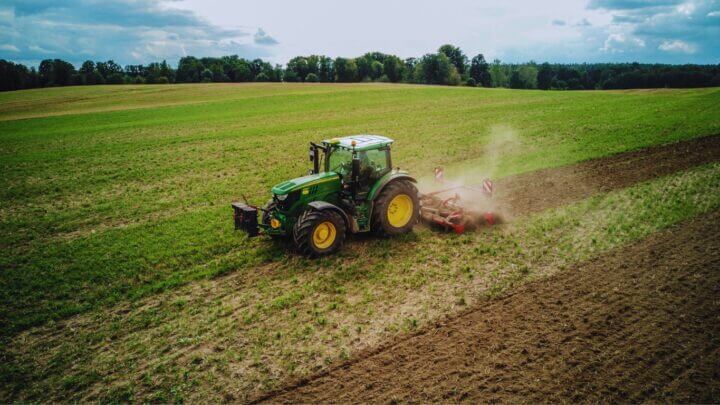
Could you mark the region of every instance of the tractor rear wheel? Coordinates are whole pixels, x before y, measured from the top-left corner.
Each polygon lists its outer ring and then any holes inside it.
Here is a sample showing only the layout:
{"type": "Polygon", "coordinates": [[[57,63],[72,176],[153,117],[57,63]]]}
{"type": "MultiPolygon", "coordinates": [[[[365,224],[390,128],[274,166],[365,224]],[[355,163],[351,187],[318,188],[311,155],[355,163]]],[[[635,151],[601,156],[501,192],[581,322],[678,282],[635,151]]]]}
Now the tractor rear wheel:
{"type": "Polygon", "coordinates": [[[372,227],[378,232],[391,236],[403,234],[412,231],[419,215],[420,206],[418,196],[418,192],[414,184],[406,180],[397,180],[384,187],[380,194],[376,199],[373,211],[373,218],[372,227]]]}
{"type": "Polygon", "coordinates": [[[294,235],[295,245],[302,254],[312,257],[325,256],[337,251],[343,244],[346,234],[346,228],[343,218],[337,213],[330,210],[309,210],[304,212],[295,224],[294,235]]]}

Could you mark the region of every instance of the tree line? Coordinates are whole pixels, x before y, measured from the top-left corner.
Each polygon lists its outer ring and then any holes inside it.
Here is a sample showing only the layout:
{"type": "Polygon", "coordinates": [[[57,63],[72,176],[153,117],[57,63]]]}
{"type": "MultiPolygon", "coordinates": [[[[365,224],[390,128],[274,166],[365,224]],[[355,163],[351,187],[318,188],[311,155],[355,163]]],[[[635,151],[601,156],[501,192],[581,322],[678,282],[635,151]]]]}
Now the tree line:
{"type": "Polygon", "coordinates": [[[532,62],[517,64],[502,63],[499,59],[488,63],[482,53],[470,58],[458,47],[448,44],[440,47],[437,52],[414,58],[404,58],[379,52],[370,52],[355,58],[332,58],[322,55],[298,56],[293,58],[284,66],[271,64],[261,59],[248,60],[237,55],[199,58],[188,56],[180,59],[177,68],[172,68],[166,61],[144,65],[128,65],[123,67],[111,60],[104,62],[85,61],[79,68],[61,59],[44,59],[37,68],[0,59],[0,91],[56,86],[108,84],[144,84],[220,82],[381,82],[502,87],[519,89],[568,90],[654,88],[668,87],[679,88],[720,86],[720,65],[678,65],[627,63],[539,64],[532,62]]]}

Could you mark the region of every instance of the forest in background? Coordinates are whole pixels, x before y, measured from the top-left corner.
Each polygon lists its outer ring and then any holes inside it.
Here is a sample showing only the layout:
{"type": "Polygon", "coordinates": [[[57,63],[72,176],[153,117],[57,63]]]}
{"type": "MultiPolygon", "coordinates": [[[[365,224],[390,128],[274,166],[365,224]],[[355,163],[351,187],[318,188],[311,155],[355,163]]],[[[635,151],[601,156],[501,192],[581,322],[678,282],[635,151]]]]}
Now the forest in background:
{"type": "Polygon", "coordinates": [[[182,57],[175,69],[165,61],[141,65],[127,65],[123,67],[112,60],[95,62],[88,59],[78,67],[61,59],[45,59],[36,68],[0,59],[0,91],[59,86],[109,84],[148,84],[222,82],[381,82],[500,87],[518,89],[577,90],[649,88],[687,88],[720,86],[720,65],[681,65],[626,63],[593,63],[571,64],[529,62],[516,64],[504,63],[499,60],[487,61],[482,53],[470,58],[458,47],[448,44],[440,47],[437,52],[404,59],[397,56],[378,52],[370,52],[356,58],[332,57],[321,55],[299,56],[292,58],[286,65],[272,64],[261,59],[249,60],[235,55],[219,57],[182,57]]]}

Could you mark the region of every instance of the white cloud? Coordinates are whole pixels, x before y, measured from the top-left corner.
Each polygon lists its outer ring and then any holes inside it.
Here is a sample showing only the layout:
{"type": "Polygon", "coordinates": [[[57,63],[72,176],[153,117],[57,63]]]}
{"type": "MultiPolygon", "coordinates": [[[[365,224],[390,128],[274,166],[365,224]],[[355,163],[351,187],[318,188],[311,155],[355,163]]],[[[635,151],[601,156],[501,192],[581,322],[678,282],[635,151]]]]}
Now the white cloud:
{"type": "Polygon", "coordinates": [[[1,45],[0,46],[0,50],[8,51],[13,52],[17,52],[21,51],[14,45],[10,44],[3,44],[1,45]]]}
{"type": "Polygon", "coordinates": [[[438,8],[436,0],[369,0],[356,8],[331,0],[256,2],[251,3],[223,0],[0,0],[0,44],[15,46],[20,52],[0,47],[0,58],[37,62],[42,59],[59,57],[78,64],[86,59],[99,60],[113,59],[120,63],[146,63],[166,59],[172,64],[185,55],[204,56],[237,55],[248,58],[261,57],[272,62],[284,63],[294,56],[316,54],[351,57],[374,51],[396,54],[402,58],[422,56],[447,43],[459,46],[470,57],[482,52],[488,60],[498,58],[508,62],[544,61],[557,62],[611,62],[718,63],[720,51],[716,38],[720,38],[720,0],[552,0],[541,4],[533,0],[498,2],[470,0],[450,0],[438,8]]]}
{"type": "Polygon", "coordinates": [[[583,18],[583,19],[574,25],[577,27],[589,27],[593,25],[588,21],[588,19],[587,18],[583,18]]]}
{"type": "Polygon", "coordinates": [[[638,61],[669,63],[717,63],[720,53],[717,38],[720,38],[720,21],[712,16],[720,16],[720,0],[663,0],[657,1],[635,0],[593,0],[593,4],[612,16],[612,21],[605,28],[607,34],[605,42],[601,50],[609,54],[624,55],[638,61]],[[638,46],[640,40],[645,46],[638,46]]]}
{"type": "Polygon", "coordinates": [[[678,6],[677,9],[678,12],[685,15],[689,15],[693,13],[694,12],[696,8],[694,3],[690,2],[691,3],[685,3],[678,6]]]}
{"type": "Polygon", "coordinates": [[[674,40],[672,41],[666,41],[662,42],[658,48],[663,51],[670,52],[680,52],[688,54],[692,54],[696,51],[696,47],[693,45],[681,40],[674,40]]]}
{"type": "Polygon", "coordinates": [[[605,41],[602,48],[599,50],[606,52],[624,52],[639,48],[645,47],[645,41],[641,39],[625,33],[615,33],[609,35],[605,41]]]}
{"type": "Polygon", "coordinates": [[[260,45],[266,46],[278,44],[278,41],[274,38],[266,33],[262,28],[258,28],[257,32],[254,35],[254,43],[260,45]]]}
{"type": "Polygon", "coordinates": [[[28,48],[31,51],[40,53],[51,54],[56,53],[55,51],[48,49],[35,45],[29,45],[28,48]]]}
{"type": "Polygon", "coordinates": [[[61,58],[78,65],[85,59],[100,60],[112,59],[121,64],[132,63],[145,63],[166,60],[171,63],[188,54],[200,57],[236,54],[248,58],[265,57],[269,54],[265,48],[255,45],[247,30],[234,27],[222,27],[208,21],[198,13],[173,7],[171,0],[31,0],[0,0],[0,44],[13,44],[20,52],[4,47],[0,49],[0,58],[36,63],[40,60],[48,58],[61,58]]]}
{"type": "Polygon", "coordinates": [[[436,0],[366,0],[360,8],[334,0],[309,0],[302,2],[283,0],[268,2],[253,2],[251,6],[225,0],[182,0],[174,6],[194,11],[218,26],[232,26],[238,23],[237,16],[242,15],[244,23],[255,31],[260,27],[279,41],[277,45],[265,48],[275,56],[271,61],[283,63],[295,56],[317,54],[351,57],[374,51],[395,54],[402,58],[419,57],[426,53],[435,52],[442,45],[448,43],[458,46],[470,57],[482,52],[487,59],[499,58],[509,62],[523,62],[532,59],[539,61],[587,61],[588,52],[594,52],[603,43],[587,48],[581,31],[586,28],[573,26],[575,22],[586,20],[594,24],[610,20],[603,12],[586,9],[586,1],[570,0],[553,0],[545,7],[532,0],[501,2],[469,0],[449,0],[439,7],[436,0]],[[554,20],[565,23],[564,28],[553,24],[554,20]]]}

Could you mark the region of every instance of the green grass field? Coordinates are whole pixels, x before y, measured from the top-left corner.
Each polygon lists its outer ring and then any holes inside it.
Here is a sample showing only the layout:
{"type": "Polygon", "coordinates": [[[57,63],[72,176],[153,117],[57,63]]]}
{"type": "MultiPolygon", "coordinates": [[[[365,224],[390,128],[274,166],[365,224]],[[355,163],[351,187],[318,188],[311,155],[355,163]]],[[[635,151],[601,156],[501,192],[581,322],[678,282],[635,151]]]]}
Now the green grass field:
{"type": "Polygon", "coordinates": [[[500,291],[517,278],[530,278],[633,240],[694,215],[719,207],[720,169],[717,163],[534,216],[501,231],[454,237],[424,230],[397,240],[358,238],[350,241],[338,256],[316,261],[301,258],[263,239],[251,239],[233,231],[229,203],[244,194],[255,203],[265,202],[272,184],[307,172],[307,142],[346,134],[375,133],[395,138],[393,163],[420,175],[429,175],[436,165],[446,166],[448,176],[471,172],[500,177],[720,132],[720,89],[554,92],[396,85],[209,84],[166,86],[103,86],[45,89],[0,94],[0,247],[0,326],[4,361],[0,375],[7,388],[0,390],[0,399],[144,399],[162,401],[190,398],[237,399],[277,386],[289,376],[301,375],[473,302],[484,291],[500,291]],[[514,146],[492,155],[497,138],[510,138],[514,146]],[[682,197],[670,200],[659,197],[673,186],[682,197]],[[547,244],[557,244],[552,260],[546,257],[547,244]],[[235,392],[222,391],[235,379],[235,392]]]}

